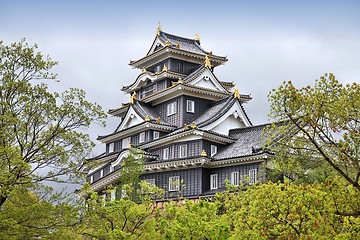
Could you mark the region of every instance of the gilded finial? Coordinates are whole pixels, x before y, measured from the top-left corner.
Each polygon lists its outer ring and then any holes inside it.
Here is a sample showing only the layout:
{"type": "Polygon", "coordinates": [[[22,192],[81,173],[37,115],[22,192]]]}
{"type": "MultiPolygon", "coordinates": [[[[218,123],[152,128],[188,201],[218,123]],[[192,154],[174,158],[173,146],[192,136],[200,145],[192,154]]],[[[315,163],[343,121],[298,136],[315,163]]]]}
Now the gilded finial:
{"type": "Polygon", "coordinates": [[[200,37],[198,33],[196,33],[195,36],[195,38],[193,38],[197,41],[200,41],[200,37]]]}
{"type": "Polygon", "coordinates": [[[201,156],[206,157],[207,155],[206,151],[203,149],[201,153],[201,156]]]}
{"type": "Polygon", "coordinates": [[[134,91],[132,95],[130,97],[130,104],[134,104],[135,100],[137,100],[136,96],[136,92],[134,91]]]}
{"type": "Polygon", "coordinates": [[[171,45],[169,41],[166,41],[165,44],[165,46],[170,46],[171,45]]]}
{"type": "Polygon", "coordinates": [[[161,27],[160,22],[158,22],[158,26],[156,30],[156,35],[159,36],[160,36],[160,32],[162,32],[162,28],[161,27]]]}
{"type": "Polygon", "coordinates": [[[149,120],[150,122],[150,117],[147,115],[144,120],[148,122],[149,120]]]}
{"type": "Polygon", "coordinates": [[[160,117],[159,116],[156,121],[159,125],[161,121],[160,117]]]}
{"type": "Polygon", "coordinates": [[[130,144],[129,142],[127,148],[129,148],[130,150],[131,146],[131,142],[130,144]]]}
{"type": "Polygon", "coordinates": [[[191,127],[193,130],[194,128],[195,130],[196,126],[195,122],[192,122],[191,127]]]}
{"type": "Polygon", "coordinates": [[[167,66],[165,65],[164,64],[162,71],[167,72],[168,70],[167,66]]]}
{"type": "Polygon", "coordinates": [[[180,77],[178,80],[179,85],[180,84],[184,82],[183,81],[180,77]]]}
{"type": "Polygon", "coordinates": [[[144,67],[142,70],[142,73],[145,73],[146,71],[146,69],[144,67]]]}
{"type": "Polygon", "coordinates": [[[240,96],[239,91],[235,83],[234,85],[233,83],[234,87],[234,98],[240,99],[240,96]]]}
{"type": "Polygon", "coordinates": [[[180,43],[176,44],[176,48],[179,49],[180,49],[180,44],[178,44],[180,43]]]}
{"type": "Polygon", "coordinates": [[[204,63],[206,68],[211,68],[212,67],[211,64],[210,60],[208,55],[205,55],[205,59],[204,63]]]}
{"type": "Polygon", "coordinates": [[[213,54],[211,50],[208,55],[211,57],[213,56],[213,54]]]}
{"type": "Polygon", "coordinates": [[[189,128],[190,127],[186,124],[184,124],[184,130],[188,130],[189,128]]]}

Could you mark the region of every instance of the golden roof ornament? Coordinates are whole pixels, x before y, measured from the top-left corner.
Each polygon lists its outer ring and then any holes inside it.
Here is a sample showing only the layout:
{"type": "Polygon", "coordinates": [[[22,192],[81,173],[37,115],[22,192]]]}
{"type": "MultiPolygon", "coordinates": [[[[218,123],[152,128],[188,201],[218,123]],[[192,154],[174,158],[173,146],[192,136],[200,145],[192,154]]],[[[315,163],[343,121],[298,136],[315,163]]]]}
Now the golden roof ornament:
{"type": "Polygon", "coordinates": [[[235,83],[234,86],[234,98],[240,99],[240,96],[238,88],[237,87],[235,83]]]}
{"type": "Polygon", "coordinates": [[[194,122],[192,122],[191,127],[193,129],[197,128],[196,127],[196,123],[194,122]]]}
{"type": "Polygon", "coordinates": [[[208,55],[210,56],[208,57],[212,57],[213,55],[212,51],[210,51],[208,55]]]}
{"type": "Polygon", "coordinates": [[[151,120],[149,116],[150,115],[147,115],[144,120],[148,122],[149,121],[151,120]]]}
{"type": "Polygon", "coordinates": [[[146,69],[144,67],[142,70],[142,73],[145,73],[146,71],[146,69]]]}
{"type": "Polygon", "coordinates": [[[165,44],[165,46],[171,46],[171,45],[169,41],[166,41],[165,44]]]}
{"type": "Polygon", "coordinates": [[[134,104],[135,100],[137,100],[136,96],[136,92],[134,91],[132,95],[130,97],[130,104],[134,104]]]}
{"type": "Polygon", "coordinates": [[[179,49],[180,49],[180,44],[178,44],[180,43],[176,44],[176,48],[179,49]]]}
{"type": "Polygon", "coordinates": [[[205,60],[204,61],[205,67],[211,69],[212,65],[211,67],[211,63],[208,55],[205,55],[205,60]]]}
{"type": "Polygon", "coordinates": [[[164,64],[162,71],[167,72],[168,70],[167,66],[165,65],[164,64]]]}
{"type": "Polygon", "coordinates": [[[188,130],[189,128],[190,127],[186,124],[184,124],[184,130],[188,130]]]}
{"type": "Polygon", "coordinates": [[[162,28],[160,24],[160,22],[158,22],[158,26],[156,30],[156,35],[159,36],[160,36],[160,32],[162,32],[162,28]]]}
{"type": "Polygon", "coordinates": [[[180,84],[184,83],[183,82],[183,81],[180,77],[178,80],[179,85],[180,84]]]}
{"type": "Polygon", "coordinates": [[[129,148],[130,150],[131,146],[131,142],[130,144],[129,142],[127,148],[129,148]]]}
{"type": "Polygon", "coordinates": [[[159,116],[156,121],[159,125],[161,121],[160,117],[159,116]]]}
{"type": "Polygon", "coordinates": [[[201,156],[206,157],[207,155],[206,151],[203,149],[201,153],[201,156]]]}
{"type": "Polygon", "coordinates": [[[196,33],[195,36],[194,40],[196,41],[200,41],[200,37],[198,33],[196,33]]]}

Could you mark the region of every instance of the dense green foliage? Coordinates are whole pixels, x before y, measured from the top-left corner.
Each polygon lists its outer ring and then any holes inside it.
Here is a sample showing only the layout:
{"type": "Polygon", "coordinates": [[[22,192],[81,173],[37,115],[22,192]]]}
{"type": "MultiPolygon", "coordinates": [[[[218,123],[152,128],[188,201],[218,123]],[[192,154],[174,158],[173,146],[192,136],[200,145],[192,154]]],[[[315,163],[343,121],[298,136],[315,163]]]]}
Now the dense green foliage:
{"type": "Polygon", "coordinates": [[[37,185],[45,180],[54,181],[61,181],[74,180],[79,174],[78,169],[83,159],[91,150],[94,145],[86,134],[79,130],[88,128],[92,122],[101,122],[105,115],[100,106],[86,101],[84,90],[72,88],[62,93],[48,91],[46,81],[56,80],[56,75],[50,72],[51,68],[57,64],[48,57],[44,57],[37,49],[36,45],[30,46],[23,40],[5,47],[0,40],[0,172],[0,205],[1,207],[18,187],[25,188],[37,187],[37,185]]]}
{"type": "Polygon", "coordinates": [[[360,102],[360,85],[356,83],[344,85],[340,84],[333,74],[326,74],[316,81],[314,87],[295,88],[291,82],[285,82],[278,89],[274,89],[269,95],[269,100],[271,104],[271,111],[270,116],[277,122],[281,122],[281,125],[274,125],[269,132],[269,146],[276,154],[275,159],[276,167],[282,171],[288,176],[298,181],[308,182],[321,181],[328,177],[339,175],[360,191],[360,120],[359,116],[360,102]]]}

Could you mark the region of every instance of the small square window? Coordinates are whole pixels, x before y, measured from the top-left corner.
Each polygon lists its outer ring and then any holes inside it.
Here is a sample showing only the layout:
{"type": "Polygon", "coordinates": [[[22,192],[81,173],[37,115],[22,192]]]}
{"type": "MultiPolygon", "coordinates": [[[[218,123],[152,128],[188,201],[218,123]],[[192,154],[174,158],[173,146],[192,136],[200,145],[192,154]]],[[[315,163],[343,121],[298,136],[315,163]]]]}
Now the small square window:
{"type": "Polygon", "coordinates": [[[217,152],[217,146],[213,145],[211,145],[211,157],[215,155],[217,152]]]}
{"type": "Polygon", "coordinates": [[[210,187],[211,191],[213,189],[218,189],[218,174],[213,174],[211,175],[210,176],[210,187]]]}
{"type": "Polygon", "coordinates": [[[164,148],[163,151],[163,159],[165,160],[169,159],[169,148],[164,148]]]}
{"type": "Polygon", "coordinates": [[[231,172],[231,185],[235,186],[239,186],[239,172],[231,172]]]}
{"type": "Polygon", "coordinates": [[[187,100],[187,106],[186,104],[187,107],[186,108],[187,112],[194,113],[194,101],[190,100],[187,100]]]}
{"type": "Polygon", "coordinates": [[[141,143],[145,142],[145,132],[141,132],[139,136],[139,143],[141,143]]]}
{"type": "Polygon", "coordinates": [[[180,145],[179,150],[180,154],[179,155],[180,158],[184,158],[187,157],[188,153],[187,150],[187,146],[185,143],[184,145],[180,145]]]}
{"type": "Polygon", "coordinates": [[[177,102],[173,102],[167,105],[167,116],[169,116],[175,114],[177,111],[177,102]]]}
{"type": "Polygon", "coordinates": [[[178,191],[180,188],[180,176],[172,176],[174,177],[169,177],[169,191],[178,191]]]}
{"type": "Polygon", "coordinates": [[[160,133],[158,131],[154,131],[153,134],[153,138],[154,140],[159,138],[160,137],[160,133]]]}

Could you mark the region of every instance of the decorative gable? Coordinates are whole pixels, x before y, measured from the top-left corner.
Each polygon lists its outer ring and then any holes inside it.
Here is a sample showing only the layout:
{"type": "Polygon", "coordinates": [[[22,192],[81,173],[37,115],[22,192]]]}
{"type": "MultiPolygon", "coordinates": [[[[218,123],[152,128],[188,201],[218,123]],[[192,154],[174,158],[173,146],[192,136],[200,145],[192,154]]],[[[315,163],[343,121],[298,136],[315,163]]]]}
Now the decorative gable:
{"type": "Polygon", "coordinates": [[[136,113],[136,112],[133,107],[134,106],[130,106],[127,113],[118,129],[118,132],[131,127],[145,121],[136,113]]]}
{"type": "Polygon", "coordinates": [[[204,68],[203,72],[198,76],[192,80],[189,81],[188,84],[199,87],[205,88],[222,92],[228,92],[228,90],[222,86],[218,79],[215,76],[211,70],[207,68],[204,68]]]}
{"type": "Polygon", "coordinates": [[[148,55],[154,52],[163,47],[164,47],[164,43],[160,40],[159,36],[156,36],[156,37],[153,42],[152,47],[151,45],[150,49],[147,54],[148,55]]]}
{"type": "Polygon", "coordinates": [[[238,128],[242,128],[251,126],[251,124],[248,119],[242,107],[239,102],[240,101],[235,101],[233,105],[219,118],[212,122],[204,126],[201,127],[206,130],[210,130],[221,134],[228,135],[230,129],[238,128]]]}

